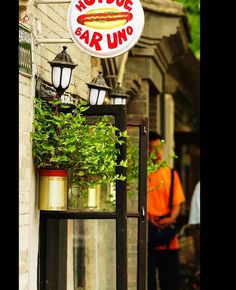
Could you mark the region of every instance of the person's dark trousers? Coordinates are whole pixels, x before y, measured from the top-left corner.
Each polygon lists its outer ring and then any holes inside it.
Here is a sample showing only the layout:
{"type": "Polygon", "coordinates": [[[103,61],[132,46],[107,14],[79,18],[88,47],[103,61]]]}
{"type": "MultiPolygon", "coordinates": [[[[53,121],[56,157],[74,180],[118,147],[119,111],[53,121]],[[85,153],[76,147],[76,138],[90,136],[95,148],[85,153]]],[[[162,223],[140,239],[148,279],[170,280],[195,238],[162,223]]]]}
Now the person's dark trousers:
{"type": "Polygon", "coordinates": [[[156,269],[158,269],[159,282],[161,290],[180,290],[180,282],[179,263],[178,250],[150,250],[149,248],[148,255],[148,290],[157,290],[156,269]]]}

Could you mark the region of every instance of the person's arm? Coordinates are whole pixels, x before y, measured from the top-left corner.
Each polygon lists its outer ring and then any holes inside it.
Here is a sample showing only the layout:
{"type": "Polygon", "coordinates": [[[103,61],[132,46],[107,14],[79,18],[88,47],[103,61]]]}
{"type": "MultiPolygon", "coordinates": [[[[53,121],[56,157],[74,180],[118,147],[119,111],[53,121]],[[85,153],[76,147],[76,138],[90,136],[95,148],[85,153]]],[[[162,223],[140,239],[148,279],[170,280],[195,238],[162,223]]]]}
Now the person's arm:
{"type": "Polygon", "coordinates": [[[159,224],[163,227],[165,227],[172,223],[175,223],[178,216],[179,216],[180,212],[180,206],[185,200],[185,198],[182,186],[178,173],[175,170],[174,172],[174,176],[173,199],[173,206],[170,215],[170,217],[167,217],[159,221],[159,224]]]}
{"type": "Polygon", "coordinates": [[[170,217],[167,217],[162,219],[158,221],[159,226],[164,227],[168,226],[169,224],[174,223],[176,222],[176,218],[177,218],[180,212],[180,206],[179,204],[175,206],[174,206],[171,211],[170,217]]]}
{"type": "Polygon", "coordinates": [[[180,212],[180,205],[177,205],[173,207],[171,211],[170,217],[163,218],[161,219],[153,215],[149,214],[148,215],[148,219],[150,223],[158,227],[163,228],[167,226],[172,223],[175,223],[176,219],[178,216],[180,212]]]}

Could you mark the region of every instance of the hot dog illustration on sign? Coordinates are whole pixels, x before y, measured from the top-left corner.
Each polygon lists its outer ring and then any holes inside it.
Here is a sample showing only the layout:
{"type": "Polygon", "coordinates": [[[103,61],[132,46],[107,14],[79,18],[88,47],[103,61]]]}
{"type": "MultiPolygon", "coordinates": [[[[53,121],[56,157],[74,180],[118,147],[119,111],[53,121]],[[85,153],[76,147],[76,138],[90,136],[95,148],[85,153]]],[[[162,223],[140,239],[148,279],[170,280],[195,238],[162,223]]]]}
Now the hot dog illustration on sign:
{"type": "Polygon", "coordinates": [[[68,10],[68,26],[69,32],[73,40],[78,46],[82,50],[93,56],[104,58],[118,56],[131,48],[136,44],[140,37],[144,26],[144,12],[139,0],[72,0],[68,10]]]}
{"type": "Polygon", "coordinates": [[[133,18],[133,14],[129,12],[121,12],[120,10],[116,9],[105,8],[102,8],[98,9],[92,10],[84,14],[79,16],[77,19],[78,23],[79,23],[86,26],[98,29],[110,29],[122,26],[124,25],[133,18]]]}

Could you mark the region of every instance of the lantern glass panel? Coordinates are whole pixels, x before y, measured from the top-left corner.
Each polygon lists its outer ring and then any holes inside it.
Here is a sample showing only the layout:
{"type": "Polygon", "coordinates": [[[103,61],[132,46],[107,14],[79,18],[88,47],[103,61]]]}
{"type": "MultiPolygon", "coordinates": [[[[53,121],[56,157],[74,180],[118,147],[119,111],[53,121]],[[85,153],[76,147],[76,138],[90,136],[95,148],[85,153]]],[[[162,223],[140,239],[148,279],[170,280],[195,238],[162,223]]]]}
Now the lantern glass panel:
{"type": "Polygon", "coordinates": [[[115,98],[115,104],[118,105],[122,105],[122,98],[115,98]]]}
{"type": "Polygon", "coordinates": [[[115,105],[116,103],[116,99],[114,98],[111,99],[111,104],[115,105]]]}
{"type": "Polygon", "coordinates": [[[62,71],[62,77],[61,84],[62,88],[67,88],[69,86],[71,74],[72,71],[71,68],[63,68],[62,71]]]}
{"type": "Polygon", "coordinates": [[[97,98],[99,93],[98,89],[92,88],[91,88],[89,93],[90,95],[90,104],[92,105],[96,105],[97,101],[97,98]]]}
{"type": "Polygon", "coordinates": [[[100,90],[99,94],[98,99],[97,105],[102,105],[103,104],[106,93],[106,91],[104,90],[100,90]]]}
{"type": "Polygon", "coordinates": [[[62,68],[54,66],[52,69],[52,78],[53,86],[56,88],[58,88],[60,85],[61,69],[62,68]]]}

